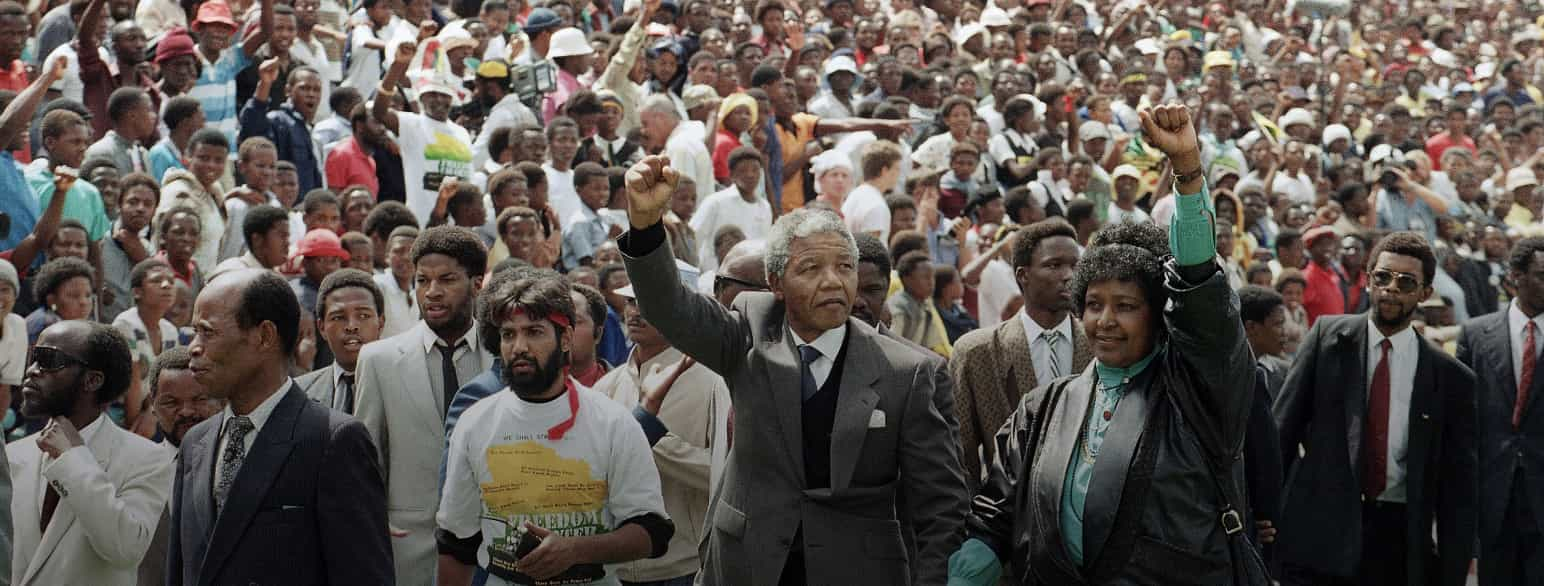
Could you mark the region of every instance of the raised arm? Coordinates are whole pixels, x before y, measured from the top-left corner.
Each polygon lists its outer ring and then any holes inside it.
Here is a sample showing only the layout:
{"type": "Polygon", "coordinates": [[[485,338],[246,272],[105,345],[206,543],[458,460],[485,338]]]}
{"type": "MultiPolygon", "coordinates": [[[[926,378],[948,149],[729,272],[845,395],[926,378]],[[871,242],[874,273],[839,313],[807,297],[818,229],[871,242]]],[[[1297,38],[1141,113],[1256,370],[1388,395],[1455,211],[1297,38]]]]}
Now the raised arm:
{"type": "Polygon", "coordinates": [[[661,4],[661,0],[645,0],[642,14],[638,16],[632,26],[623,37],[617,53],[608,63],[596,84],[597,88],[607,88],[614,89],[626,80],[633,67],[646,39],[646,29],[654,13],[661,4]]]}
{"type": "Polygon", "coordinates": [[[416,50],[416,43],[412,41],[403,41],[397,46],[396,57],[382,81],[377,93],[384,99],[376,99],[373,104],[372,114],[378,120],[389,130],[395,133],[400,133],[399,119],[392,106],[392,102],[404,77],[408,66],[416,50]]]}
{"type": "Polygon", "coordinates": [[[749,326],[740,315],[725,308],[712,299],[689,290],[682,285],[667,238],[662,219],[680,176],[665,156],[649,156],[628,170],[626,177],[630,229],[618,241],[643,316],[656,326],[672,345],[727,379],[741,363],[750,344],[749,326]]]}
{"type": "Polygon", "coordinates": [[[248,59],[255,59],[260,48],[266,44],[273,28],[274,14],[273,4],[274,0],[261,0],[260,9],[260,19],[258,28],[254,32],[250,32],[242,41],[242,49],[248,59]]]}
{"type": "Polygon", "coordinates": [[[36,110],[52,84],[61,79],[65,72],[67,59],[62,56],[47,64],[47,70],[16,96],[0,115],[0,145],[12,145],[17,137],[23,135],[27,130],[36,110]]]}
{"type": "Polygon", "coordinates": [[[78,55],[95,55],[102,35],[100,30],[104,20],[102,17],[105,10],[105,0],[90,0],[78,24],[75,39],[78,44],[77,51],[78,55]]]}

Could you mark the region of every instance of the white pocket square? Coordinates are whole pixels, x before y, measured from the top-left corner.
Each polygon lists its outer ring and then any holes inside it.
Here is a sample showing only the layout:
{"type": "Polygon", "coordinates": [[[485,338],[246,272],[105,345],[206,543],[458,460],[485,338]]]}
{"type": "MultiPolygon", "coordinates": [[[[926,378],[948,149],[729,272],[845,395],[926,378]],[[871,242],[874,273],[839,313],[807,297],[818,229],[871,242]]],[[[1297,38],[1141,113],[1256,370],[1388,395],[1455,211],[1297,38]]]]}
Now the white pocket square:
{"type": "Polygon", "coordinates": [[[870,429],[877,429],[884,428],[886,425],[885,413],[878,409],[874,409],[871,413],[867,427],[870,429]]]}

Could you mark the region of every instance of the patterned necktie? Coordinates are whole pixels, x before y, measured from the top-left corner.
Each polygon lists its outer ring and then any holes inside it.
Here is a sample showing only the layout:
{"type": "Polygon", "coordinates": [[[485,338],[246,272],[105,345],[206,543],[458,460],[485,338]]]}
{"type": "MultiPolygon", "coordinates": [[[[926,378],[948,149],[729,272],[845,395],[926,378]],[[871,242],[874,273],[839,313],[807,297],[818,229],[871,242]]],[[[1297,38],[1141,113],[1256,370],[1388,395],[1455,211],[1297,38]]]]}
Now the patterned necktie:
{"type": "Polygon", "coordinates": [[[801,361],[801,390],[802,400],[807,401],[816,394],[819,390],[811,369],[813,362],[822,356],[821,351],[810,345],[799,345],[799,350],[801,361]]]}
{"type": "Polygon", "coordinates": [[[244,459],[246,452],[244,437],[255,428],[250,418],[243,416],[235,416],[230,419],[227,425],[227,444],[224,450],[215,491],[217,509],[223,508],[224,503],[234,479],[239,471],[244,459]]]}
{"type": "MultiPolygon", "coordinates": [[[[1059,378],[1062,374],[1062,367],[1059,361],[1057,349],[1057,345],[1061,338],[1060,332],[1055,330],[1043,331],[1040,337],[1042,339],[1047,350],[1048,360],[1048,366],[1053,378],[1059,378]]],[[[1040,381],[1038,382],[1045,383],[1050,381],[1040,381]]]]}
{"type": "Polygon", "coordinates": [[[1533,379],[1537,358],[1536,336],[1537,328],[1536,323],[1529,319],[1525,329],[1526,333],[1521,364],[1521,374],[1519,382],[1511,421],[1514,431],[1519,428],[1524,408],[1527,403],[1533,379]]]}
{"type": "Polygon", "coordinates": [[[342,398],[341,410],[352,415],[354,404],[354,373],[345,373],[340,376],[340,382],[342,398]]]}
{"type": "Polygon", "coordinates": [[[1389,355],[1392,344],[1387,338],[1380,343],[1381,357],[1374,371],[1371,384],[1365,422],[1366,431],[1362,444],[1364,466],[1363,483],[1363,494],[1366,500],[1372,501],[1384,492],[1387,482],[1388,433],[1391,395],[1389,355]]]}

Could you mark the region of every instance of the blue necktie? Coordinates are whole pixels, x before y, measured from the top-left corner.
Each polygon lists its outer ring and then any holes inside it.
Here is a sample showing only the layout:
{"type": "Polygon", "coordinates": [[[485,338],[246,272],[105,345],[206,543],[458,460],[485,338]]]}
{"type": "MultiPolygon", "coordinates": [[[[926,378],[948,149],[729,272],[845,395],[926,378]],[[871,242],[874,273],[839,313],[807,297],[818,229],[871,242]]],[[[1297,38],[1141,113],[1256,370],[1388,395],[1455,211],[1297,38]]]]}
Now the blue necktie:
{"type": "Polygon", "coordinates": [[[807,401],[819,391],[818,386],[812,373],[811,366],[813,362],[822,356],[821,352],[813,346],[807,345],[799,345],[799,350],[801,361],[801,392],[803,401],[807,401]]]}

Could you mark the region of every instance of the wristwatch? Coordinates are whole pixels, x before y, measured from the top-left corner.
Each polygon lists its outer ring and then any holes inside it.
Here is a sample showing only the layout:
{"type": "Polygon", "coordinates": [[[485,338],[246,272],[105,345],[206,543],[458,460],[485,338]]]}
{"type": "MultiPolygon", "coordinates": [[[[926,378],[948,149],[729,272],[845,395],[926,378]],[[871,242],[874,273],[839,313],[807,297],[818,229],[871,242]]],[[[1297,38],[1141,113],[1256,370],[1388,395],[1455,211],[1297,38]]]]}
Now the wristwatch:
{"type": "Polygon", "coordinates": [[[1171,170],[1171,175],[1176,186],[1196,180],[1201,178],[1204,173],[1204,169],[1199,167],[1191,172],[1182,174],[1171,170]]]}

